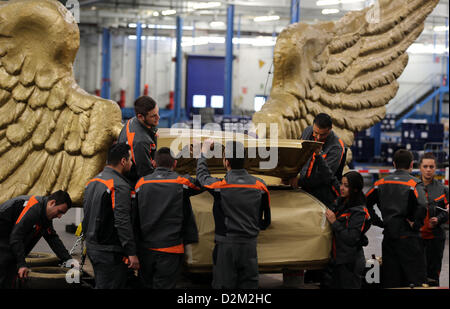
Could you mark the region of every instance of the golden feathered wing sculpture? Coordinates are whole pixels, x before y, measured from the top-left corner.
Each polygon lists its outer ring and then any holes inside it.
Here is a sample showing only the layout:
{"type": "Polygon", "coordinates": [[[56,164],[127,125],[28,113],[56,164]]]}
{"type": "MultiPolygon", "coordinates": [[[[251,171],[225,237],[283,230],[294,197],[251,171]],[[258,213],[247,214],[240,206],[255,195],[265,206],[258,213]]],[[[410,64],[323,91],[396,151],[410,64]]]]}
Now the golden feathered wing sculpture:
{"type": "Polygon", "coordinates": [[[105,164],[108,148],[117,137],[122,126],[120,109],[115,102],[102,99],[84,92],[76,83],[73,74],[73,64],[79,45],[79,30],[71,13],[59,2],[50,0],[19,0],[0,5],[0,203],[18,195],[27,194],[45,195],[59,189],[67,190],[76,204],[81,205],[85,184],[102,169],[105,164]]]}
{"type": "Polygon", "coordinates": [[[367,129],[383,119],[386,112],[385,106],[396,94],[399,86],[397,80],[408,63],[407,49],[424,30],[424,21],[437,4],[439,0],[380,0],[372,6],[361,11],[350,12],[337,22],[330,22],[313,25],[298,23],[290,25],[279,34],[274,52],[274,74],[270,98],[258,113],[254,113],[253,120],[254,125],[266,123],[266,131],[258,132],[259,136],[270,136],[270,123],[278,123],[278,138],[296,139],[300,138],[302,131],[311,124],[318,113],[324,112],[332,116],[335,131],[347,145],[352,145],[355,131],[367,129]]]}

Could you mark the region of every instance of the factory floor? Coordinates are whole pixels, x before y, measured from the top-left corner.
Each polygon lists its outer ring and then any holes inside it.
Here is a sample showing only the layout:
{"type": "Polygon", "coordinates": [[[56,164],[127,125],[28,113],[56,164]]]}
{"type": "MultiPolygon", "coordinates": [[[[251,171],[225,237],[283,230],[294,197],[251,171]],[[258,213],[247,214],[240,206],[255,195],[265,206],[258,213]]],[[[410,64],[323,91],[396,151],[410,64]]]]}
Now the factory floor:
{"type": "MultiPolygon", "coordinates": [[[[66,225],[74,223],[76,219],[76,209],[70,209],[69,212],[60,219],[54,220],[54,226],[65,246],[70,250],[75,243],[76,237],[72,234],[67,233],[65,230],[66,225]]],[[[381,256],[382,229],[372,226],[367,235],[369,239],[369,245],[364,248],[366,259],[370,259],[373,253],[377,257],[381,256]]],[[[267,289],[281,289],[286,287],[283,283],[283,274],[260,274],[260,288],[267,289]]],[[[441,286],[449,287],[449,240],[448,229],[446,232],[447,236],[442,269],[440,276],[440,280],[441,286]]],[[[209,288],[210,284],[207,280],[193,281],[189,278],[183,276],[178,285],[179,288],[209,288]]],[[[35,252],[51,252],[51,250],[43,238],[42,238],[33,250],[35,252]]],[[[299,286],[300,288],[311,289],[315,289],[319,286],[310,283],[299,286]]],[[[88,272],[92,272],[89,264],[85,267],[88,272]]],[[[80,253],[80,248],[76,247],[76,252],[80,253]]]]}

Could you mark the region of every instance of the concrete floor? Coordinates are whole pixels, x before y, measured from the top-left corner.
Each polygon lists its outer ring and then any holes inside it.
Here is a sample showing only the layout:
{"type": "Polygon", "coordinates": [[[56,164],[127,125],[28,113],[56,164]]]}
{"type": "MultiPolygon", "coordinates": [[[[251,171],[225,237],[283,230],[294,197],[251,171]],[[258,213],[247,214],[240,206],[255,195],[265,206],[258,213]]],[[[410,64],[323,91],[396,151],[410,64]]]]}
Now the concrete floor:
{"type": "MultiPolygon", "coordinates": [[[[76,217],[76,209],[70,209],[69,212],[60,219],[54,220],[54,226],[64,244],[65,244],[69,251],[75,242],[76,238],[73,234],[65,233],[65,226],[72,223],[75,223],[76,217]]],[[[370,259],[373,253],[376,257],[381,256],[382,229],[373,226],[368,232],[367,235],[369,239],[369,245],[364,248],[366,259],[370,259]]],[[[280,289],[284,288],[283,283],[283,274],[260,274],[260,288],[271,289],[280,289]]],[[[448,230],[445,250],[444,252],[443,265],[440,277],[441,286],[449,287],[449,239],[448,230]]],[[[193,282],[186,278],[183,278],[178,286],[181,288],[209,288],[210,286],[208,282],[193,282]]],[[[45,240],[42,238],[33,250],[36,252],[52,252],[45,240]]],[[[306,284],[301,288],[317,288],[317,286],[312,284],[306,284]]],[[[78,247],[75,252],[80,252],[80,248],[78,247]]]]}

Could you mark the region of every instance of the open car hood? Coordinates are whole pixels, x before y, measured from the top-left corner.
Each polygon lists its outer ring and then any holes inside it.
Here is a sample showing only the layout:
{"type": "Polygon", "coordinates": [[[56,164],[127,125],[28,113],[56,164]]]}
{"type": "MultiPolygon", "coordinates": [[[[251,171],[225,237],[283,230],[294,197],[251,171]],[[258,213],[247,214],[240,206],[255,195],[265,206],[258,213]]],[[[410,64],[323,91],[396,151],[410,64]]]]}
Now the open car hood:
{"type": "MultiPolygon", "coordinates": [[[[185,129],[172,128],[170,129],[162,128],[158,130],[158,148],[165,147],[169,147],[178,160],[176,170],[179,174],[185,174],[196,175],[197,160],[200,155],[200,146],[198,143],[209,138],[214,140],[218,144],[224,145],[227,141],[232,140],[240,141],[244,144],[246,161],[245,167],[250,174],[258,176],[272,176],[270,177],[261,177],[265,180],[268,180],[268,185],[275,185],[280,183],[280,178],[290,178],[296,176],[304,165],[316,150],[321,147],[322,143],[318,142],[303,140],[280,139],[276,140],[262,139],[258,139],[244,134],[220,131],[216,131],[185,129]]],[[[217,158],[214,157],[207,160],[209,170],[211,174],[224,174],[225,170],[223,166],[223,161],[221,157],[217,158]]],[[[219,149],[216,153],[221,154],[223,150],[219,149]]]]}

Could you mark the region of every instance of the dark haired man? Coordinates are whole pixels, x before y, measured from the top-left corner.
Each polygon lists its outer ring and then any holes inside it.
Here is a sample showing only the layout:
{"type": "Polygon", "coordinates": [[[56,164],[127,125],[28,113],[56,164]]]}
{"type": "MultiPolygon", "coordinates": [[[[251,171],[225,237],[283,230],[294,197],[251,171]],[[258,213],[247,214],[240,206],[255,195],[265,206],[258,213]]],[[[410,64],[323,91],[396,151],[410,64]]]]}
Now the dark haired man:
{"type": "Polygon", "coordinates": [[[373,186],[366,195],[368,209],[374,225],[383,228],[382,254],[381,283],[383,287],[389,288],[413,285],[420,286],[426,282],[426,268],[422,241],[419,232],[423,224],[426,213],[426,200],[421,181],[410,174],[413,167],[413,155],[409,150],[400,149],[394,153],[393,164],[396,170],[393,174],[375,182],[373,186]],[[381,212],[382,220],[374,211],[375,203],[381,212]]]}
{"type": "Polygon", "coordinates": [[[442,183],[435,179],[436,167],[436,158],[432,153],[428,152],[421,157],[419,162],[422,184],[426,193],[427,203],[427,215],[424,221],[424,225],[421,229],[421,236],[424,242],[427,267],[427,279],[429,284],[433,286],[439,286],[439,278],[442,265],[443,254],[445,246],[446,234],[441,225],[449,220],[449,191],[448,186],[444,186],[442,183]]]}
{"type": "Polygon", "coordinates": [[[148,96],[140,96],[134,103],[134,108],[136,116],[129,120],[127,122],[119,135],[118,142],[127,143],[131,148],[131,156],[133,163],[129,176],[130,180],[133,186],[138,179],[151,173],[154,169],[151,161],[153,160],[157,145],[157,127],[160,118],[159,113],[159,108],[155,100],[148,96]]]}
{"type": "Polygon", "coordinates": [[[345,161],[345,146],[343,142],[332,130],[332,120],[330,116],[324,113],[320,113],[315,118],[312,126],[307,127],[303,132],[301,138],[303,140],[312,140],[324,143],[320,151],[314,154],[309,161],[305,164],[300,173],[300,176],[290,180],[290,184],[295,188],[301,186],[304,190],[317,198],[327,206],[330,207],[339,195],[339,182],[342,176],[342,172],[345,161]]]}
{"type": "Polygon", "coordinates": [[[123,143],[119,143],[112,146],[108,154],[107,165],[100,174],[88,182],[85,190],[83,208],[84,206],[83,232],[86,238],[87,253],[94,270],[96,288],[105,289],[124,288],[127,282],[128,272],[127,267],[135,270],[139,269],[139,263],[132,225],[131,214],[131,187],[124,174],[130,170],[132,163],[131,159],[130,146],[123,143]]]}
{"type": "Polygon", "coordinates": [[[210,176],[207,164],[206,156],[210,150],[212,144],[212,140],[206,140],[202,147],[202,154],[197,163],[197,178],[202,186],[207,189],[214,197],[213,213],[215,224],[215,246],[213,254],[213,288],[219,289],[240,288],[258,288],[259,279],[257,251],[257,239],[260,229],[265,229],[270,225],[271,219],[269,204],[270,203],[269,192],[263,180],[257,178],[249,174],[245,169],[244,147],[242,143],[230,141],[226,143],[223,160],[223,164],[227,171],[223,180],[210,176]]]}
{"type": "Polygon", "coordinates": [[[140,179],[136,185],[136,196],[134,209],[138,212],[139,222],[138,235],[140,247],[140,256],[141,265],[140,274],[146,288],[165,289],[175,288],[183,261],[185,245],[198,242],[198,231],[189,197],[203,192],[197,181],[187,175],[181,176],[174,171],[177,162],[172,156],[169,148],[163,147],[156,152],[155,159],[155,169],[153,173],[140,179]]]}
{"type": "Polygon", "coordinates": [[[29,270],[25,261],[26,257],[42,236],[63,263],[71,258],[69,253],[58,236],[53,227],[52,220],[56,218],[60,218],[71,208],[72,204],[71,198],[67,192],[59,190],[48,196],[20,196],[12,199],[0,205],[0,288],[12,288],[14,283],[14,277],[16,272],[21,279],[27,277],[29,270]],[[16,269],[17,264],[18,272],[16,269]]]}

